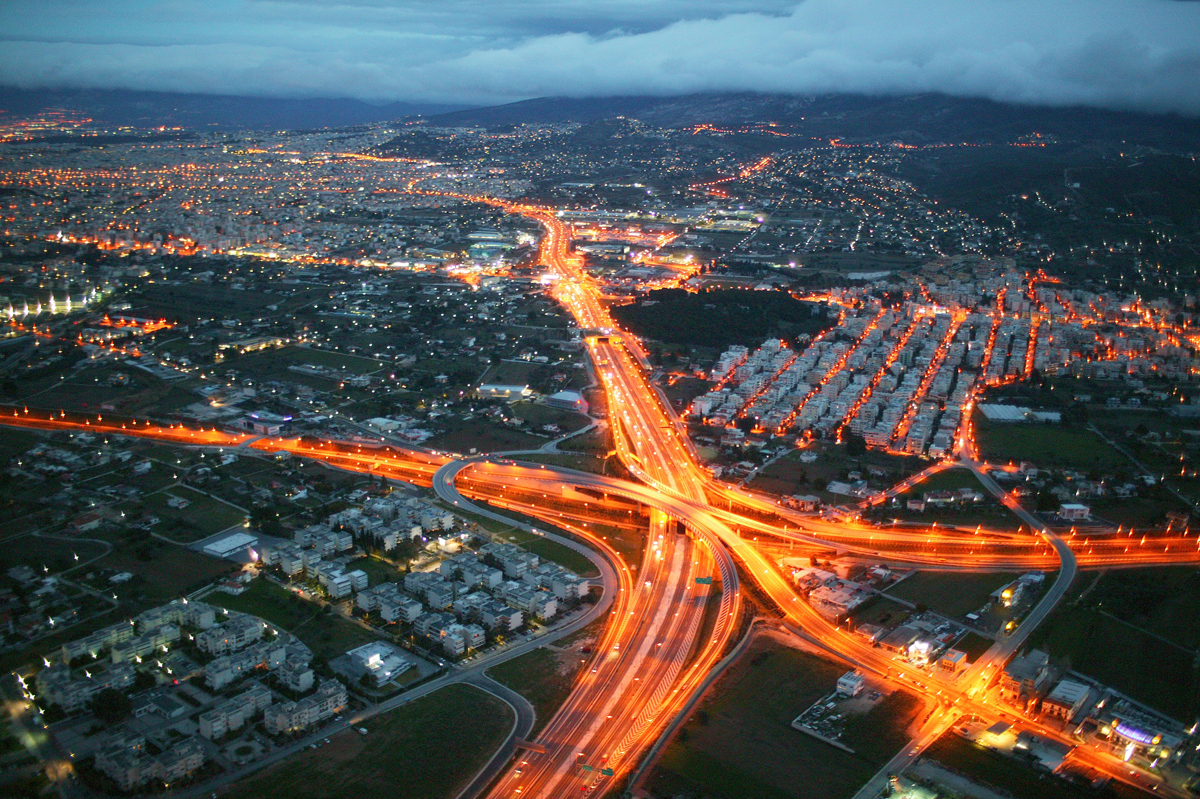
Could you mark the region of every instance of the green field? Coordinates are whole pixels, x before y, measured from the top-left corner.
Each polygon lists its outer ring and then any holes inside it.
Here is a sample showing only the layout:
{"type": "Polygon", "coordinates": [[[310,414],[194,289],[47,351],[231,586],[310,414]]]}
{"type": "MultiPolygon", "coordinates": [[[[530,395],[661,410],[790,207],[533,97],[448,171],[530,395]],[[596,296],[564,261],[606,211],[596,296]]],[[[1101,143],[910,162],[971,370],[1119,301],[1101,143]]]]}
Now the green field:
{"type": "Polygon", "coordinates": [[[364,557],[350,562],[347,566],[348,571],[357,569],[363,571],[368,575],[369,585],[374,586],[384,582],[394,582],[399,580],[401,573],[396,566],[381,559],[372,557],[364,557]]]}
{"type": "Polygon", "coordinates": [[[540,536],[514,529],[502,536],[524,549],[537,555],[541,558],[558,564],[580,576],[587,577],[598,576],[598,571],[591,561],[582,554],[566,546],[540,536]]]}
{"type": "Polygon", "coordinates": [[[488,670],[490,676],[525,697],[534,706],[536,717],[533,730],[534,734],[544,726],[567,698],[573,686],[579,670],[587,656],[578,656],[574,653],[558,652],[545,648],[538,648],[519,657],[511,659],[488,670]]]}
{"type": "Polygon", "coordinates": [[[861,718],[848,731],[864,749],[859,755],[846,753],[790,728],[794,717],[832,689],[845,668],[786,646],[773,638],[759,637],[730,671],[721,678],[681,733],[671,743],[648,780],[647,788],[657,795],[701,795],[718,799],[835,799],[851,796],[908,740],[903,730],[917,708],[904,698],[880,703],[878,715],[861,718]]]}
{"type": "Polygon", "coordinates": [[[917,604],[923,604],[933,610],[953,618],[959,618],[984,606],[988,601],[991,592],[1013,581],[1017,575],[1009,573],[955,573],[930,571],[914,573],[886,591],[888,595],[917,604]]]}
{"type": "Polygon", "coordinates": [[[362,723],[369,732],[366,736],[349,729],[331,737],[330,743],[315,750],[307,750],[236,786],[224,796],[234,799],[335,799],[381,795],[396,799],[448,799],[457,795],[498,747],[513,724],[512,711],[498,699],[468,685],[453,685],[362,723]]]}
{"type": "Polygon", "coordinates": [[[260,578],[251,583],[245,592],[237,596],[219,592],[210,593],[204,600],[217,606],[258,616],[277,627],[295,635],[318,656],[327,659],[343,654],[348,650],[378,639],[372,633],[337,615],[325,613],[322,608],[265,579],[260,578]]]}
{"type": "Polygon", "coordinates": [[[220,576],[226,575],[238,569],[237,564],[193,551],[182,546],[154,541],[143,552],[140,547],[137,554],[124,551],[114,551],[96,562],[97,567],[132,573],[139,579],[123,585],[118,590],[122,597],[133,596],[139,601],[151,605],[161,604],[196,590],[220,576]]]}
{"type": "Polygon", "coordinates": [[[165,520],[168,528],[160,531],[165,535],[182,543],[190,543],[213,535],[243,522],[247,516],[244,511],[207,495],[184,486],[175,486],[146,496],[144,502],[147,511],[165,520]],[[174,508],[167,504],[173,496],[190,502],[185,508],[174,508]]]}
{"type": "Polygon", "coordinates": [[[974,662],[994,644],[995,642],[974,632],[968,632],[964,637],[954,644],[954,648],[967,654],[969,662],[974,662]]]}
{"type": "Polygon", "coordinates": [[[1174,718],[1185,721],[1192,718],[1200,708],[1200,677],[1195,668],[1195,652],[1160,640],[1151,634],[1092,607],[1068,607],[1050,616],[1030,637],[1030,644],[1046,650],[1057,659],[1069,658],[1072,667],[1174,718]]]}
{"type": "Polygon", "coordinates": [[[941,490],[956,490],[962,488],[968,488],[986,494],[986,490],[972,471],[962,468],[949,468],[933,474],[901,495],[902,497],[919,496],[926,492],[941,490]]]}
{"type": "Polygon", "coordinates": [[[989,461],[1002,463],[1009,462],[1031,461],[1042,467],[1071,467],[1087,471],[1128,469],[1130,461],[1090,430],[1046,424],[990,424],[977,413],[975,420],[980,456],[989,461]]]}
{"type": "Polygon", "coordinates": [[[489,422],[476,420],[463,423],[457,427],[428,439],[424,446],[437,450],[446,450],[465,454],[469,454],[472,448],[479,452],[490,452],[514,450],[537,449],[546,443],[547,439],[530,435],[516,430],[489,422]]]}

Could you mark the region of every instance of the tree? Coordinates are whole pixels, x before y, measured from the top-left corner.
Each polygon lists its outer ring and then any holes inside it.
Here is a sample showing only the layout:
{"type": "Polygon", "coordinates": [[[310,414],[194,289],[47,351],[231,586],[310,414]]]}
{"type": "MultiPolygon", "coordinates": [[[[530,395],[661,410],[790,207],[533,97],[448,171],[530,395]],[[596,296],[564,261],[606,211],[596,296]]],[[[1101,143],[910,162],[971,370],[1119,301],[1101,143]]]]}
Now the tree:
{"type": "Polygon", "coordinates": [[[1086,406],[1081,403],[1072,403],[1063,411],[1062,420],[1069,425],[1080,426],[1086,425],[1088,421],[1088,412],[1086,406]]]}
{"type": "Polygon", "coordinates": [[[867,448],[865,440],[862,436],[851,433],[848,433],[845,439],[847,455],[858,456],[865,454],[867,448]]]}
{"type": "Polygon", "coordinates": [[[99,720],[109,725],[116,724],[131,714],[131,703],[128,697],[122,692],[113,688],[104,688],[96,695],[92,702],[92,711],[99,720]]]}

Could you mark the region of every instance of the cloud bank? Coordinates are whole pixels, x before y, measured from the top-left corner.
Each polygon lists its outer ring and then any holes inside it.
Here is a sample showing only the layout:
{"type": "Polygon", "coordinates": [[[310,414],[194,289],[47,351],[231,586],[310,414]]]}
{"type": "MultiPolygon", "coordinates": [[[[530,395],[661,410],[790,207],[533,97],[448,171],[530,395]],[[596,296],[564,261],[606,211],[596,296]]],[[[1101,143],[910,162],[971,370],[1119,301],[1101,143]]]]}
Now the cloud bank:
{"type": "Polygon", "coordinates": [[[44,0],[0,4],[0,82],[27,88],[110,88],[286,97],[352,97],[372,101],[402,100],[487,105],[547,95],[596,96],[732,91],[895,94],[930,92],[1032,104],[1079,105],[1200,115],[1200,3],[1171,0],[917,0],[698,0],[348,0],[338,3],[303,0],[44,0]]]}

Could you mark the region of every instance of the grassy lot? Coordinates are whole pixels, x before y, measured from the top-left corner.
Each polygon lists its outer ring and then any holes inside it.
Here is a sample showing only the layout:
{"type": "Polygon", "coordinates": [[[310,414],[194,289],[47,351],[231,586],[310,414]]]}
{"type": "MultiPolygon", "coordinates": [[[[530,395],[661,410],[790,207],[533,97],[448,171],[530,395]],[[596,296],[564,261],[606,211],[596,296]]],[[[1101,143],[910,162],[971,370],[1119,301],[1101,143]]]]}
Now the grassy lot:
{"type": "Polygon", "coordinates": [[[1101,575],[1085,574],[1076,580],[1062,607],[1032,634],[1031,640],[1058,657],[1069,657],[1074,667],[1174,717],[1188,719],[1200,708],[1200,675],[1194,667],[1194,652],[1200,644],[1200,571],[1192,567],[1116,570],[1101,575]]]}
{"type": "Polygon", "coordinates": [[[889,708],[901,715],[870,720],[888,729],[875,744],[866,743],[870,753],[851,755],[791,729],[791,719],[832,689],[845,668],[786,646],[772,638],[759,638],[706,698],[701,708],[666,750],[650,778],[648,788],[658,795],[689,793],[724,799],[759,797],[766,799],[835,799],[852,795],[897,750],[892,746],[903,734],[892,734],[906,723],[909,707],[889,708]]]}
{"type": "Polygon", "coordinates": [[[16,428],[2,427],[0,431],[0,462],[6,462],[10,459],[27,451],[45,440],[43,436],[33,432],[16,428]]]}
{"type": "Polygon", "coordinates": [[[580,670],[585,664],[587,656],[574,651],[558,652],[545,648],[539,648],[519,657],[507,661],[488,670],[490,676],[522,695],[534,706],[536,717],[533,734],[537,733],[549,720],[568,697],[580,670]]]}
{"type": "Polygon", "coordinates": [[[964,637],[954,644],[953,648],[966,653],[969,661],[973,663],[993,645],[995,642],[974,632],[968,632],[964,637]]]}
{"type": "Polygon", "coordinates": [[[0,570],[5,570],[16,565],[28,565],[40,572],[42,566],[48,566],[52,574],[77,565],[74,556],[78,556],[80,562],[85,562],[104,553],[106,548],[102,545],[93,541],[64,538],[49,538],[32,535],[24,535],[6,539],[0,554],[0,570]]]}
{"type": "Polygon", "coordinates": [[[860,756],[874,763],[884,763],[911,740],[907,729],[925,707],[925,703],[916,696],[897,690],[880,701],[866,714],[848,720],[842,738],[843,742],[860,756]]]}
{"type": "Polygon", "coordinates": [[[244,511],[184,486],[174,487],[146,496],[144,501],[147,511],[169,522],[184,522],[195,529],[190,531],[185,527],[177,527],[165,533],[174,539],[189,542],[202,539],[243,522],[247,515],[244,511]],[[173,496],[190,502],[185,508],[174,508],[167,504],[173,496]]]}
{"type": "Polygon", "coordinates": [[[867,481],[872,488],[885,489],[907,476],[923,469],[924,465],[918,458],[897,456],[872,450],[858,456],[848,455],[846,445],[817,442],[803,451],[817,454],[817,459],[810,464],[800,461],[801,450],[794,451],[775,461],[757,474],[750,484],[755,489],[782,495],[799,494],[815,494],[827,502],[840,503],[850,501],[848,497],[829,494],[821,489],[831,480],[847,480],[849,471],[857,471],[869,477],[871,470],[884,473],[882,477],[874,476],[867,481]]]}
{"type": "Polygon", "coordinates": [[[856,627],[868,623],[894,628],[903,622],[912,613],[908,608],[890,600],[884,595],[875,600],[869,600],[852,611],[851,616],[856,627]]]}
{"type": "Polygon", "coordinates": [[[981,456],[987,460],[1001,463],[1008,462],[1031,461],[1043,467],[1072,467],[1088,471],[1127,469],[1130,465],[1128,459],[1111,447],[1093,432],[1083,429],[1044,424],[989,424],[980,414],[976,414],[975,421],[978,442],[981,456]]]}
{"type": "Polygon", "coordinates": [[[900,496],[905,497],[919,496],[926,492],[942,490],[956,490],[962,488],[968,488],[986,494],[984,487],[970,470],[962,468],[951,468],[933,474],[900,496]]]}
{"type": "Polygon", "coordinates": [[[1149,630],[1183,647],[1190,649],[1200,649],[1200,570],[1190,567],[1114,570],[1104,575],[1094,592],[1089,597],[1097,606],[1125,621],[1149,630]]]}
{"type": "Polygon", "coordinates": [[[592,525],[589,529],[602,538],[618,553],[623,561],[635,572],[639,569],[643,559],[647,543],[648,527],[637,530],[600,525],[592,525]]]}
{"type": "Polygon", "coordinates": [[[234,788],[225,795],[231,799],[317,799],[382,795],[399,799],[430,799],[455,796],[494,752],[513,722],[511,709],[490,695],[466,685],[453,685],[370,720],[363,725],[371,732],[364,736],[349,729],[333,737],[328,745],[293,757],[234,788]]]}
{"type": "Polygon", "coordinates": [[[925,755],[964,775],[1020,797],[1037,797],[1041,799],[1078,799],[1104,797],[1145,797],[1150,795],[1122,785],[1114,785],[1100,792],[1070,783],[1024,764],[1014,758],[986,749],[962,738],[952,732],[947,732],[926,750],[925,755]]]}
{"type": "Polygon", "coordinates": [[[367,573],[370,587],[385,582],[393,582],[398,581],[401,575],[398,567],[381,559],[372,557],[364,557],[353,561],[347,565],[347,571],[358,569],[367,573]]]}
{"type": "Polygon", "coordinates": [[[481,383],[508,385],[526,385],[531,382],[533,374],[539,370],[545,369],[547,365],[528,362],[521,362],[504,360],[492,365],[481,379],[481,383]]]}
{"type": "Polygon", "coordinates": [[[117,551],[97,561],[97,567],[113,569],[118,572],[130,572],[140,579],[131,586],[149,603],[160,604],[195,590],[207,583],[238,568],[237,564],[200,553],[172,544],[161,543],[153,545],[146,551],[136,556],[127,552],[117,551]],[[143,560],[142,554],[149,556],[143,560]]]}
{"type": "Polygon", "coordinates": [[[252,582],[242,594],[235,596],[221,592],[215,592],[206,597],[205,601],[215,605],[257,616],[282,629],[290,631],[320,611],[318,607],[302,599],[295,594],[265,579],[259,579],[252,582]]]}
{"type": "Polygon", "coordinates": [[[933,610],[953,618],[961,617],[980,608],[987,603],[990,593],[1015,579],[1015,575],[1010,573],[952,573],[931,571],[915,573],[886,591],[889,595],[918,604],[923,604],[933,610]]]}
{"type": "Polygon", "coordinates": [[[590,419],[582,414],[545,405],[526,402],[518,402],[511,405],[513,414],[525,421],[535,428],[550,424],[557,425],[560,429],[559,436],[580,429],[590,423],[590,419]]]}
{"type": "Polygon", "coordinates": [[[427,440],[424,445],[437,450],[445,450],[462,453],[469,453],[473,447],[478,452],[489,452],[509,450],[536,449],[545,444],[547,439],[529,435],[513,429],[483,421],[469,421],[427,440]]]}
{"type": "MultiPolygon", "coordinates": [[[[371,374],[384,369],[390,369],[393,364],[375,359],[311,348],[291,346],[238,356],[228,362],[239,369],[258,372],[269,371],[274,374],[301,375],[287,370],[287,366],[307,364],[334,369],[351,374],[371,374]]],[[[325,382],[324,387],[328,388],[329,384],[325,382]]]]}
{"type": "Polygon", "coordinates": [[[702,395],[708,391],[714,384],[706,380],[688,377],[682,377],[672,382],[664,388],[664,392],[675,408],[681,411],[687,408],[695,397],[702,395]]]}
{"type": "Polygon", "coordinates": [[[258,616],[278,627],[297,636],[319,657],[330,659],[358,646],[378,639],[372,633],[337,615],[324,613],[322,608],[265,579],[260,579],[253,582],[245,592],[238,597],[215,591],[204,599],[212,604],[258,616]]]}
{"type": "Polygon", "coordinates": [[[577,551],[551,540],[519,530],[514,530],[503,535],[508,540],[546,560],[557,563],[580,576],[590,577],[599,575],[596,569],[589,559],[577,551]]]}
{"type": "Polygon", "coordinates": [[[558,466],[596,474],[604,474],[604,459],[592,455],[580,454],[546,453],[520,456],[521,460],[558,466]]]}

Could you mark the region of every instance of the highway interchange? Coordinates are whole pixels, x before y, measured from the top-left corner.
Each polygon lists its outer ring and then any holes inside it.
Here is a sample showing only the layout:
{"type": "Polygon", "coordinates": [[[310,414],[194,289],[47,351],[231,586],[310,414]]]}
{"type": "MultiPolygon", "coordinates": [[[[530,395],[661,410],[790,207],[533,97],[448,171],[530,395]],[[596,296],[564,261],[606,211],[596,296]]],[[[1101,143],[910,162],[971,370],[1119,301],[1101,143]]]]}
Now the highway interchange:
{"type": "MultiPolygon", "coordinates": [[[[637,482],[548,466],[485,458],[459,459],[428,451],[305,439],[258,438],[219,431],[10,408],[0,413],[0,423],[48,429],[85,429],[155,438],[189,446],[249,448],[267,453],[285,451],[345,469],[370,472],[432,487],[443,501],[480,515],[495,515],[484,503],[513,508],[566,532],[602,556],[605,601],[600,611],[610,619],[568,699],[536,736],[541,753],[527,751],[502,772],[503,758],[469,787],[487,797],[603,795],[638,767],[644,755],[705,683],[710,672],[738,641],[743,580],[778,608],[787,627],[842,660],[926,698],[934,709],[914,740],[859,795],[875,797],[887,779],[964,716],[1018,720],[1014,712],[998,708],[990,688],[1005,663],[1063,598],[1079,568],[1200,562],[1200,544],[1182,536],[1146,543],[1117,538],[1100,543],[1064,541],[1021,507],[988,474],[989,467],[975,458],[967,430],[960,436],[957,460],[1027,525],[1028,533],[886,528],[818,518],[783,509],[774,500],[717,482],[697,460],[680,421],[648,381],[645,357],[638,341],[614,328],[596,288],[569,249],[570,229],[547,209],[507,205],[507,210],[538,220],[545,228],[540,257],[557,278],[553,291],[584,331],[594,369],[604,390],[616,453],[637,482]],[[889,562],[965,569],[1030,568],[1058,571],[1053,583],[1012,634],[1002,638],[965,673],[951,679],[907,664],[829,622],[808,605],[755,538],[886,557],[889,562]],[[649,516],[647,547],[636,576],[606,541],[588,531],[585,518],[603,524],[613,510],[635,506],[649,516]]],[[[1091,767],[1127,780],[1125,765],[1079,747],[1076,756],[1091,767]]],[[[1029,719],[1019,722],[1049,739],[1075,743],[1029,719]]]]}

